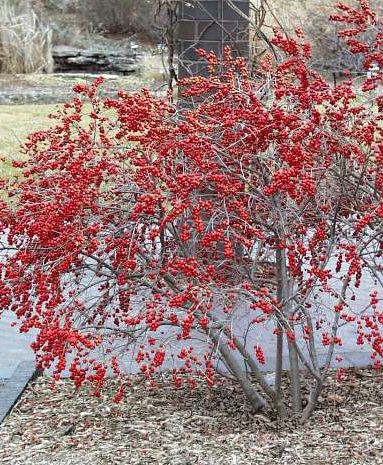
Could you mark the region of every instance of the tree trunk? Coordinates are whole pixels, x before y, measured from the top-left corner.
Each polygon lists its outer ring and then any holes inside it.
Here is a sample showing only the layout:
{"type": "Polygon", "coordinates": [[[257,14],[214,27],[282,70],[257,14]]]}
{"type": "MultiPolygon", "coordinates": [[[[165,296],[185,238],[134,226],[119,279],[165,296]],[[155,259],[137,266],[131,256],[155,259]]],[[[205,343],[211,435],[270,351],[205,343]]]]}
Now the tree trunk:
{"type": "Polygon", "coordinates": [[[244,367],[240,365],[233,355],[233,351],[228,347],[226,339],[225,337],[222,341],[223,332],[212,330],[208,334],[219,351],[228,367],[239,383],[242,389],[249,401],[252,407],[257,411],[267,406],[266,400],[260,395],[247,377],[244,367]]]}
{"type": "MultiPolygon", "coordinates": [[[[278,301],[282,304],[280,318],[284,321],[289,321],[290,311],[290,306],[289,302],[293,291],[293,285],[289,278],[285,252],[278,249],[276,254],[277,262],[278,294],[278,298],[283,297],[278,301]]],[[[289,372],[291,387],[292,406],[295,413],[300,413],[302,409],[301,386],[300,377],[298,356],[296,348],[293,342],[289,338],[288,342],[289,358],[289,372]]],[[[291,337],[295,337],[294,328],[290,328],[291,337]]],[[[281,373],[281,366],[278,366],[278,369],[281,373]]],[[[278,364],[281,365],[281,356],[278,364]]]]}

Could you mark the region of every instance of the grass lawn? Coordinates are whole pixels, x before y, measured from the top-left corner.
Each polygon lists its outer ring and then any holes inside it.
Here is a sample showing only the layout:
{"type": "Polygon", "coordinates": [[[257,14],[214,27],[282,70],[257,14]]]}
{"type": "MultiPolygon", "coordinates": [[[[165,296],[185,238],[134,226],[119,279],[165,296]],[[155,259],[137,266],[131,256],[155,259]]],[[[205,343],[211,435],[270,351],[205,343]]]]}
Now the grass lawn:
{"type": "MultiPolygon", "coordinates": [[[[49,127],[51,121],[47,116],[56,109],[57,105],[52,104],[50,105],[0,105],[0,155],[10,159],[19,159],[21,155],[19,148],[21,144],[25,142],[27,135],[32,132],[41,129],[49,127]]],[[[7,176],[11,176],[14,172],[13,168],[5,164],[0,162],[0,177],[7,176]]]]}

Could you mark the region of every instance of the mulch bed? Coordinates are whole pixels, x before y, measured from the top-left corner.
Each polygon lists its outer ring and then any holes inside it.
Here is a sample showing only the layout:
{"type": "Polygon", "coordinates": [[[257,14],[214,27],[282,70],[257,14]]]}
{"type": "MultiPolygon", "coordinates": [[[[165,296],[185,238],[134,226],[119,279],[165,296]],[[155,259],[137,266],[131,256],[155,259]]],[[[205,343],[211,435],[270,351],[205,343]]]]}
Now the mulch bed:
{"type": "Polygon", "coordinates": [[[332,378],[321,400],[320,408],[306,425],[302,426],[291,420],[283,423],[252,412],[243,396],[236,386],[226,379],[214,388],[200,387],[193,391],[186,389],[174,390],[166,376],[160,379],[155,390],[145,390],[144,382],[137,377],[123,402],[117,405],[111,402],[115,388],[115,382],[110,380],[100,398],[89,396],[87,387],[76,392],[69,381],[60,381],[53,392],[48,378],[41,378],[29,386],[13,411],[0,428],[0,463],[16,465],[63,464],[81,465],[116,464],[143,465],[204,465],[321,464],[348,465],[383,464],[383,375],[369,370],[353,370],[347,372],[346,378],[341,384],[332,378]]]}

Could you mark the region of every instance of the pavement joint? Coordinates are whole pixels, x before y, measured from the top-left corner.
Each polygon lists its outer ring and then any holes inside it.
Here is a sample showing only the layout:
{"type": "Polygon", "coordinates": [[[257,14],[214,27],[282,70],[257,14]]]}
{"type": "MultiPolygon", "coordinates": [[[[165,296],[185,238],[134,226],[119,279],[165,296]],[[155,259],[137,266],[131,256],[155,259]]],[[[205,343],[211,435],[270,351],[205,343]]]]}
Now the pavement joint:
{"type": "Polygon", "coordinates": [[[22,361],[17,366],[11,377],[5,380],[4,379],[0,380],[0,424],[2,423],[20,398],[28,384],[36,378],[40,373],[36,368],[34,359],[30,361],[22,361]]]}

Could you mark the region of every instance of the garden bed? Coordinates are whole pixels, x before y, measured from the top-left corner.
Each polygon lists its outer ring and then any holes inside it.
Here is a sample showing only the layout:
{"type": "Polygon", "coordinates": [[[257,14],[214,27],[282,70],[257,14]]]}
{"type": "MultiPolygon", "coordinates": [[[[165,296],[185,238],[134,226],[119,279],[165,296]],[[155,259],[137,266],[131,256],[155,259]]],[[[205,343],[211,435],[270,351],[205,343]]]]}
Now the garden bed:
{"type": "Polygon", "coordinates": [[[342,384],[332,379],[321,400],[320,408],[305,426],[271,420],[265,415],[252,413],[241,393],[230,381],[225,380],[214,388],[200,387],[193,391],[180,389],[175,391],[166,377],[159,381],[157,389],[146,391],[140,378],[136,378],[124,401],[118,405],[111,403],[116,382],[109,380],[101,398],[95,398],[85,394],[86,387],[77,393],[69,381],[60,381],[55,391],[50,391],[48,378],[40,378],[29,387],[11,414],[0,428],[0,457],[1,464],[58,464],[128,464],[132,465],[157,464],[181,465],[194,464],[203,465],[234,464],[238,465],[257,464],[321,464],[352,465],[383,462],[383,378],[381,374],[367,370],[351,369],[342,384]]]}

